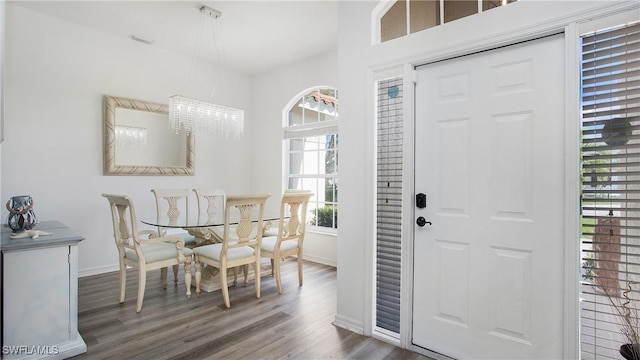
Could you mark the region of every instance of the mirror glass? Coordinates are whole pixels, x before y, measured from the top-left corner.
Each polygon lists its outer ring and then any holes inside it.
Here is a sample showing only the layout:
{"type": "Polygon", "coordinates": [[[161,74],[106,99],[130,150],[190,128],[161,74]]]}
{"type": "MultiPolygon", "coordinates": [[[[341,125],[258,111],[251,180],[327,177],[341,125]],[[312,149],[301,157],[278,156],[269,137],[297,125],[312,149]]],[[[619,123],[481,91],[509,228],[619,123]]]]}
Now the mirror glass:
{"type": "Polygon", "coordinates": [[[194,158],[193,137],[182,133],[176,134],[169,129],[168,122],[168,109],[167,105],[148,102],[138,100],[104,96],[105,166],[104,171],[106,175],[193,175],[194,171],[193,162],[194,158]]]}
{"type": "Polygon", "coordinates": [[[117,108],[115,113],[116,119],[116,141],[115,164],[121,166],[129,165],[152,164],[164,167],[171,166],[186,166],[186,135],[173,133],[168,126],[168,115],[131,109],[117,108]]]}

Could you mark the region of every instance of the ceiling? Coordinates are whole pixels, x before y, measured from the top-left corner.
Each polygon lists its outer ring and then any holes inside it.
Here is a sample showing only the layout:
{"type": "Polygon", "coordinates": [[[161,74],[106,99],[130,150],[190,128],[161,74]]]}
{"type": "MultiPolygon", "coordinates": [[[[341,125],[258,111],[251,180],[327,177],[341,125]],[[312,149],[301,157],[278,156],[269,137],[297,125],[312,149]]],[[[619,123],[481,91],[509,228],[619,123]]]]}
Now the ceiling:
{"type": "Polygon", "coordinates": [[[201,57],[246,74],[253,74],[301,60],[337,48],[338,18],[338,0],[301,0],[277,1],[261,0],[247,1],[243,0],[227,1],[155,1],[147,0],[125,1],[47,1],[12,0],[8,2],[123,38],[129,38],[132,34],[153,40],[153,44],[139,46],[155,46],[193,56],[201,57]],[[202,4],[222,12],[222,17],[215,19],[201,14],[199,10],[202,4]]]}

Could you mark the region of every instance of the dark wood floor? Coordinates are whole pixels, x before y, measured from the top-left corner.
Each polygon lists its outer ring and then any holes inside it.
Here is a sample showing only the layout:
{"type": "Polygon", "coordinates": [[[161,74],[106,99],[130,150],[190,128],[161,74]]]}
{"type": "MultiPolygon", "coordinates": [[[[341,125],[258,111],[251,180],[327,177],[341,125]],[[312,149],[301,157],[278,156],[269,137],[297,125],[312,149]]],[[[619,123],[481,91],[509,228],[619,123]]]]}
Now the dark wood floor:
{"type": "Polygon", "coordinates": [[[329,359],[429,359],[424,356],[398,348],[381,341],[359,335],[332,325],[336,309],[336,268],[312,263],[305,263],[305,282],[303,287],[298,287],[295,259],[283,262],[283,277],[284,295],[278,295],[274,278],[270,276],[262,278],[262,298],[256,299],[252,280],[247,287],[240,285],[230,288],[231,309],[225,309],[220,291],[205,293],[187,299],[181,270],[178,286],[174,288],[171,273],[167,290],[162,289],[159,271],[148,272],[146,293],[141,313],[135,313],[135,301],[137,282],[137,271],[129,269],[125,304],[118,304],[118,272],[79,278],[79,331],[88,346],[88,352],[73,359],[329,359]]]}

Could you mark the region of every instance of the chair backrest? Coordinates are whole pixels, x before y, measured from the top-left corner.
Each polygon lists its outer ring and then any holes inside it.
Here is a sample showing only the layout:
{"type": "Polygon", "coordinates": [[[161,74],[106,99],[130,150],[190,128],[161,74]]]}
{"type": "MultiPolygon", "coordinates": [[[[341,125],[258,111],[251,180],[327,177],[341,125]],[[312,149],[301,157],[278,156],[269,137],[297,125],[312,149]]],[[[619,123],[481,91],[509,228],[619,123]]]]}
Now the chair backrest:
{"type": "Polygon", "coordinates": [[[278,232],[279,237],[283,240],[289,240],[297,238],[299,242],[298,246],[300,246],[304,238],[306,227],[306,222],[308,203],[313,193],[309,191],[299,190],[288,191],[286,190],[282,197],[280,209],[280,216],[278,232]]]}
{"type": "MultiPolygon", "coordinates": [[[[189,196],[190,192],[189,189],[151,189],[151,192],[155,195],[157,213],[158,219],[166,215],[170,221],[176,219],[180,216],[189,217],[189,196]]],[[[158,230],[161,235],[162,233],[162,229],[160,226],[158,230]]]]}
{"type": "Polygon", "coordinates": [[[233,195],[227,196],[225,207],[225,219],[223,241],[223,253],[229,248],[244,246],[256,246],[258,250],[261,244],[262,236],[262,231],[256,231],[263,228],[264,208],[267,200],[272,194],[250,194],[248,195],[233,195]],[[233,228],[235,230],[237,238],[230,233],[233,228]],[[237,221],[237,225],[232,227],[231,223],[237,221]],[[255,239],[251,236],[255,229],[255,239]]]}
{"type": "Polygon", "coordinates": [[[138,251],[139,244],[134,240],[138,233],[137,226],[136,216],[133,204],[129,197],[125,195],[103,194],[101,195],[109,201],[112,218],[115,242],[123,257],[125,248],[129,248],[138,251]]]}
{"type": "Polygon", "coordinates": [[[193,189],[193,191],[196,195],[197,202],[198,216],[201,220],[206,213],[207,218],[214,218],[218,215],[218,211],[225,208],[226,198],[226,192],[222,189],[207,189],[200,188],[196,189],[193,189]]]}
{"type": "Polygon", "coordinates": [[[285,189],[284,193],[307,193],[311,192],[310,190],[298,189],[285,189]]]}

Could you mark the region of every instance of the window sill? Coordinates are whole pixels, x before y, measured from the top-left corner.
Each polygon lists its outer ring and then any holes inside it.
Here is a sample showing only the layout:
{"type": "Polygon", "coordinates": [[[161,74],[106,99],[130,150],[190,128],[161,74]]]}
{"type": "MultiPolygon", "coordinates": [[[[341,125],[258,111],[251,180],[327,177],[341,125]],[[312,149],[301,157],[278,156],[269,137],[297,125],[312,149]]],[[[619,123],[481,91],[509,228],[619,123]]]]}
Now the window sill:
{"type": "Polygon", "coordinates": [[[326,230],[319,227],[309,226],[307,224],[306,232],[316,234],[337,237],[337,230],[333,229],[328,229],[326,230]]]}

